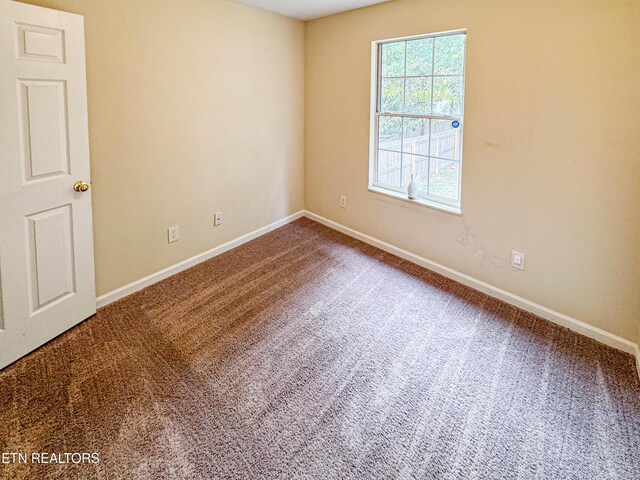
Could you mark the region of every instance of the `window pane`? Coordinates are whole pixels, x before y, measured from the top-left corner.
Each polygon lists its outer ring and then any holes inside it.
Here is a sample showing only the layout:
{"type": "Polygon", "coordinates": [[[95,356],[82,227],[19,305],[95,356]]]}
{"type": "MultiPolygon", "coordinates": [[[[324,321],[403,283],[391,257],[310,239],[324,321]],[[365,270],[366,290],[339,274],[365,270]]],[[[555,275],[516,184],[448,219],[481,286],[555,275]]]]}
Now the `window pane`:
{"type": "Polygon", "coordinates": [[[400,179],[401,158],[401,153],[383,151],[385,150],[378,150],[377,177],[377,181],[388,185],[400,187],[401,177],[400,179]]]}
{"type": "Polygon", "coordinates": [[[382,77],[399,76],[404,76],[405,46],[405,42],[400,42],[396,43],[382,44],[382,77]]]}
{"type": "Polygon", "coordinates": [[[464,70],[464,57],[465,35],[452,35],[435,38],[434,69],[436,75],[449,74],[462,74],[464,70]]]}
{"type": "Polygon", "coordinates": [[[462,126],[460,121],[442,120],[432,120],[431,129],[431,146],[430,155],[447,159],[460,160],[461,142],[461,132],[462,126]]]}
{"type": "Polygon", "coordinates": [[[464,103],[465,34],[446,35],[424,38],[410,38],[380,45],[380,64],[376,66],[380,81],[377,103],[377,140],[378,148],[375,167],[375,182],[393,191],[406,191],[412,175],[418,184],[421,193],[445,204],[455,205],[459,202],[462,138],[462,122],[464,103]]]}
{"type": "Polygon", "coordinates": [[[402,118],[397,117],[379,116],[378,139],[378,145],[380,149],[391,150],[399,152],[401,151],[402,118]]]}
{"type": "Polygon", "coordinates": [[[463,105],[463,76],[457,76],[455,77],[435,77],[433,90],[433,113],[443,115],[462,115],[463,105]]]}
{"type": "Polygon", "coordinates": [[[381,101],[380,112],[398,113],[402,112],[404,96],[404,79],[400,78],[401,79],[383,79],[381,89],[381,101]]]}
{"type": "Polygon", "coordinates": [[[433,38],[427,38],[418,40],[408,41],[406,45],[407,50],[406,55],[406,76],[415,76],[432,75],[433,49],[433,38]]]}
{"type": "Polygon", "coordinates": [[[403,152],[408,153],[424,155],[429,155],[429,119],[413,118],[404,118],[404,131],[403,152]]]}
{"type": "Polygon", "coordinates": [[[436,195],[454,200],[458,198],[458,189],[460,167],[460,163],[456,162],[431,158],[430,163],[429,190],[429,194],[436,195]]]}
{"type": "Polygon", "coordinates": [[[414,173],[414,177],[418,183],[420,188],[420,191],[425,192],[427,191],[427,175],[429,158],[427,157],[415,155],[403,154],[403,188],[408,186],[410,179],[411,173],[414,173]]]}
{"type": "Polygon", "coordinates": [[[429,114],[431,110],[431,77],[420,77],[418,78],[406,78],[406,94],[405,113],[429,114]]]}

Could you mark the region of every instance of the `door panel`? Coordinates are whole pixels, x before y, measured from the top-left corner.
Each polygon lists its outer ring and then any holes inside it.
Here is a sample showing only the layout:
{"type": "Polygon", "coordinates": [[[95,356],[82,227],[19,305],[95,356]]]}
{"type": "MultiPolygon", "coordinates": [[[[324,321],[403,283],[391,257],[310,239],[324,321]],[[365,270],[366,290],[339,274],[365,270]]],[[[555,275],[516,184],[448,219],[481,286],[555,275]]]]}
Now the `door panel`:
{"type": "Polygon", "coordinates": [[[31,275],[31,289],[30,296],[32,300],[32,314],[50,303],[74,292],[75,277],[74,268],[71,210],[71,205],[66,205],[27,217],[29,234],[29,260],[31,275]]]}
{"type": "Polygon", "coordinates": [[[64,31],[40,26],[16,23],[16,27],[18,50],[18,59],[35,60],[64,63],[64,31]]]}
{"type": "Polygon", "coordinates": [[[64,81],[47,80],[43,81],[19,79],[21,128],[20,135],[22,139],[23,148],[22,152],[25,163],[25,181],[58,174],[70,174],[67,142],[68,132],[66,97],[66,86],[64,81]]]}
{"type": "Polygon", "coordinates": [[[0,140],[0,292],[0,369],[95,313],[95,295],[91,203],[91,190],[83,193],[73,191],[73,186],[79,179],[90,184],[83,20],[81,16],[5,0],[0,0],[0,140]]]}

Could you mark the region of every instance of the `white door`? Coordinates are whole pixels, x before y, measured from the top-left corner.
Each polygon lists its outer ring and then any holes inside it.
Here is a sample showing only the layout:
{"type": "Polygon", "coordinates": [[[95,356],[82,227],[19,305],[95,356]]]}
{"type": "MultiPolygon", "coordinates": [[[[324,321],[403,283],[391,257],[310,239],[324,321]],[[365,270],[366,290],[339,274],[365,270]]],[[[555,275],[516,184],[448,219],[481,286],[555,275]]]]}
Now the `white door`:
{"type": "Polygon", "coordinates": [[[75,188],[83,190],[90,184],[83,17],[76,15],[5,0],[0,1],[0,369],[95,313],[96,309],[92,229],[91,190],[73,191],[76,182],[83,181],[75,188]]]}

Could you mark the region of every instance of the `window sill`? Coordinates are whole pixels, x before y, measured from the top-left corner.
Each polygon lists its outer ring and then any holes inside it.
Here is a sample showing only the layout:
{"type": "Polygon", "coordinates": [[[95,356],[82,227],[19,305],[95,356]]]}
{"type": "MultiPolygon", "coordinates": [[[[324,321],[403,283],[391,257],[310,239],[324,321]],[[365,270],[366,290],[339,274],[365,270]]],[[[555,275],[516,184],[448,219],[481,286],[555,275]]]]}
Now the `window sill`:
{"type": "Polygon", "coordinates": [[[458,207],[451,206],[438,203],[422,198],[420,198],[413,200],[408,199],[406,195],[374,186],[369,186],[368,191],[390,197],[402,201],[427,207],[458,216],[462,215],[461,209],[458,207]]]}

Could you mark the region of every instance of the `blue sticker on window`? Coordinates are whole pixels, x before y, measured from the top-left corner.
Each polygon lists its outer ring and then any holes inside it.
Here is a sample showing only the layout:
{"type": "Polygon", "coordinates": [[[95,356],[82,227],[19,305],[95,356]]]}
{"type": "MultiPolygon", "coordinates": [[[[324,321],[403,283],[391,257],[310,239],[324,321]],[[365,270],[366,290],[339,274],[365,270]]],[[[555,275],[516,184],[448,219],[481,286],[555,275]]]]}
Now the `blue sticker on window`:
{"type": "Polygon", "coordinates": [[[458,128],[460,126],[460,122],[456,120],[452,122],[452,127],[454,128],[458,128]]]}

